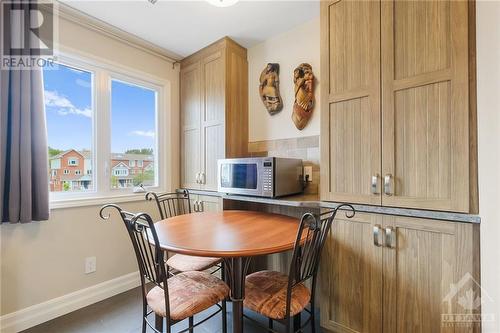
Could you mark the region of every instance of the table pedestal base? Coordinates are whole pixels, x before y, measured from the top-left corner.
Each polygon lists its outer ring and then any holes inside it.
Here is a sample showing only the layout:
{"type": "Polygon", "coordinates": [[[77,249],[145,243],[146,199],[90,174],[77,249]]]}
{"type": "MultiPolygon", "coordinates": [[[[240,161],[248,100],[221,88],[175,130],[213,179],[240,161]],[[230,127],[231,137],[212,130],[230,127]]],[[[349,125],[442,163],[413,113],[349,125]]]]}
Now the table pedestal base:
{"type": "Polygon", "coordinates": [[[243,333],[243,301],[245,297],[245,279],[248,268],[251,261],[251,257],[238,257],[236,258],[228,258],[224,259],[224,266],[226,270],[226,275],[230,289],[230,298],[232,302],[233,332],[234,333],[243,333]]]}

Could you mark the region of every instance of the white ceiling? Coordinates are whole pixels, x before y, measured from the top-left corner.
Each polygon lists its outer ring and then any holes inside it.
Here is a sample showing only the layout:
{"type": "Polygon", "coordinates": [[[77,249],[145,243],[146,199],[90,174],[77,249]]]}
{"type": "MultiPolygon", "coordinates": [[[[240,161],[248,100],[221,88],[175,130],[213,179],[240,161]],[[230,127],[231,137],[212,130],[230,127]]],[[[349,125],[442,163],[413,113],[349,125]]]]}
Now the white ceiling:
{"type": "Polygon", "coordinates": [[[225,36],[229,36],[242,45],[248,48],[273,36],[288,30],[319,15],[319,1],[241,1],[230,7],[221,8],[211,5],[205,1],[182,1],[160,0],[154,5],[145,0],[99,1],[63,0],[64,3],[76,9],[157,45],[178,55],[184,57],[225,36]]]}

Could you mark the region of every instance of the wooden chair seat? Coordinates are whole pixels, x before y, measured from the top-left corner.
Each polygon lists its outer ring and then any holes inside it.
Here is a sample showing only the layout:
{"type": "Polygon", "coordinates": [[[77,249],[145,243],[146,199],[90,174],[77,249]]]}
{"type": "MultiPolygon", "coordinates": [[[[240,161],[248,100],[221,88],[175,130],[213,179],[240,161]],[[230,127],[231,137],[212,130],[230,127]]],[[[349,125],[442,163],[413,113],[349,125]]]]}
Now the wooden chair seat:
{"type": "MultiPolygon", "coordinates": [[[[288,276],[279,272],[271,271],[260,271],[246,276],[245,295],[244,306],[251,310],[261,314],[272,319],[281,320],[286,317],[286,303],[288,280],[288,276]]],[[[308,305],[311,298],[311,292],[304,284],[300,283],[293,287],[292,291],[290,311],[290,317],[299,313],[308,305]]]]}
{"type": "Polygon", "coordinates": [[[179,254],[175,254],[167,260],[166,264],[171,268],[179,272],[198,271],[202,271],[214,266],[221,262],[221,258],[191,256],[179,254]]]}
{"type": "MultiPolygon", "coordinates": [[[[229,293],[229,287],[222,281],[214,276],[204,272],[190,271],[173,276],[168,279],[168,286],[170,313],[170,319],[177,321],[185,319],[205,310],[226,298],[229,293]]],[[[158,315],[166,318],[164,291],[161,287],[157,286],[148,292],[146,297],[149,307],[158,315]]]]}

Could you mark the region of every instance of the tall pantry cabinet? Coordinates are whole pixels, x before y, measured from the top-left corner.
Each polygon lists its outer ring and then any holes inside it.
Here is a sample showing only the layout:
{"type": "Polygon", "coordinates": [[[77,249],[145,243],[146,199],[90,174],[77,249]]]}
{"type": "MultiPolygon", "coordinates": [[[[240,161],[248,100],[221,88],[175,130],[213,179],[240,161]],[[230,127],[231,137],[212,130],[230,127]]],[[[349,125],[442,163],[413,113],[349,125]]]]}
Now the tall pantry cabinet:
{"type": "Polygon", "coordinates": [[[181,186],[188,189],[198,189],[212,191],[217,191],[217,160],[223,158],[239,157],[246,156],[248,143],[248,92],[247,88],[248,72],[247,53],[245,49],[230,39],[225,37],[181,61],[180,85],[181,105],[181,186]]]}
{"type": "MultiPolygon", "coordinates": [[[[477,170],[475,130],[474,2],[457,0],[374,1],[328,0],[321,2],[321,166],[321,199],[325,201],[346,202],[370,205],[468,213],[477,213],[477,170]]],[[[464,307],[463,299],[479,297],[479,224],[358,212],[354,218],[347,219],[339,212],[327,240],[321,266],[321,326],[326,332],[365,333],[451,332],[480,332],[480,322],[464,326],[442,320],[446,314],[474,315],[480,313],[480,306],[464,307]]]]}

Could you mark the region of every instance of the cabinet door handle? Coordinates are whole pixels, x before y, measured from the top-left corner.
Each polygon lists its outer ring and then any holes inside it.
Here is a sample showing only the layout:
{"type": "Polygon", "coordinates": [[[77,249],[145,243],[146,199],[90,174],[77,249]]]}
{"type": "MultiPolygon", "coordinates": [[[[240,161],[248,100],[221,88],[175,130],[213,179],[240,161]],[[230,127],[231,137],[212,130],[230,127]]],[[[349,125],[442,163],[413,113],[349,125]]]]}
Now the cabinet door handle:
{"type": "Polygon", "coordinates": [[[377,190],[378,188],[378,183],[379,175],[377,174],[375,175],[373,175],[371,179],[371,193],[374,194],[379,194],[377,190]]]}
{"type": "Polygon", "coordinates": [[[384,178],[384,193],[389,196],[393,195],[392,190],[392,174],[386,174],[384,178]]]}
{"type": "Polygon", "coordinates": [[[198,201],[194,201],[194,210],[195,212],[199,212],[198,203],[198,201]]]}
{"type": "Polygon", "coordinates": [[[200,184],[206,184],[206,179],[205,174],[203,171],[200,175],[200,184]]]}
{"type": "Polygon", "coordinates": [[[374,245],[378,247],[379,247],[383,246],[381,238],[382,237],[381,226],[377,224],[373,226],[373,237],[374,245]]]}
{"type": "Polygon", "coordinates": [[[196,183],[199,184],[200,184],[200,173],[196,173],[196,183]]]}
{"type": "Polygon", "coordinates": [[[396,233],[394,228],[392,227],[386,227],[385,230],[385,243],[386,247],[391,248],[396,248],[396,233]]]}
{"type": "Polygon", "coordinates": [[[199,201],[199,211],[202,212],[204,211],[204,203],[203,201],[199,201]]]}

